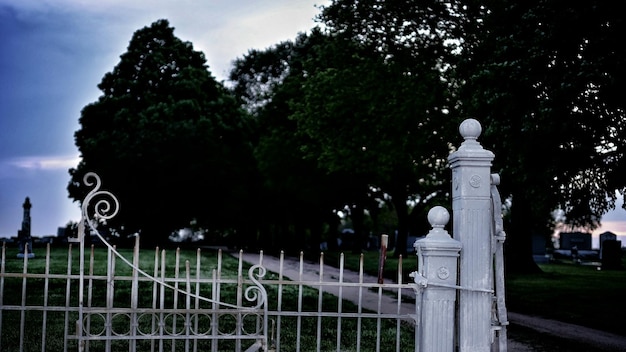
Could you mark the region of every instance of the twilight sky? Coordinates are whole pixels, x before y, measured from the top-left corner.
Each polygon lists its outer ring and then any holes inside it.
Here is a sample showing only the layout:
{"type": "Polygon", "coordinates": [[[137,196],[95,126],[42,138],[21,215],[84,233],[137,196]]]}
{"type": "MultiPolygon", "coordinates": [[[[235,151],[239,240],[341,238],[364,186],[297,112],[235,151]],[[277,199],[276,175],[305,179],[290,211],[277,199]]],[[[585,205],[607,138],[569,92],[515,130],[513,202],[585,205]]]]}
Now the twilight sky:
{"type": "Polygon", "coordinates": [[[125,52],[133,33],[161,18],[168,19],[178,38],[193,43],[195,49],[205,54],[211,73],[220,81],[226,79],[232,60],[242,56],[250,49],[263,49],[285,40],[295,39],[298,33],[307,31],[315,25],[313,18],[320,12],[315,6],[329,4],[326,0],[77,0],[0,0],[0,237],[16,236],[21,227],[24,199],[29,196],[32,204],[31,215],[33,236],[56,235],[57,228],[80,218],[79,204],[71,202],[67,195],[68,169],[77,165],[79,156],[72,134],[79,128],[78,121],[81,109],[102,95],[97,87],[105,73],[110,72],[119,61],[119,56],[125,52]]]}
{"type": "MultiPolygon", "coordinates": [[[[245,54],[248,49],[263,49],[285,40],[294,39],[299,32],[307,31],[315,25],[313,18],[319,12],[315,5],[329,4],[328,0],[29,0],[0,0],[0,237],[16,236],[22,220],[22,205],[27,195],[31,200],[32,235],[37,236],[56,235],[57,228],[80,218],[79,204],[70,202],[66,189],[69,178],[68,169],[77,165],[79,155],[74,143],[73,134],[79,127],[78,121],[81,109],[102,95],[97,86],[106,72],[110,72],[126,49],[133,33],[161,18],[168,19],[179,39],[192,42],[195,49],[205,53],[211,73],[220,81],[226,79],[232,60],[245,54]]],[[[606,215],[601,228],[593,234],[609,231],[626,237],[626,210],[617,210],[606,215]]]]}

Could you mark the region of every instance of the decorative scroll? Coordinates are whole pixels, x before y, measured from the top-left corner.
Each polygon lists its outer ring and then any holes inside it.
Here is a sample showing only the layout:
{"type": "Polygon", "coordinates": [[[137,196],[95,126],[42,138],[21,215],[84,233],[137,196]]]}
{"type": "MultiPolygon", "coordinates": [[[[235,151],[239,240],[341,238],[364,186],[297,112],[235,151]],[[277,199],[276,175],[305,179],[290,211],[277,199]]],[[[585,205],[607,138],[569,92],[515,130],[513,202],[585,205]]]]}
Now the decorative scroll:
{"type": "Polygon", "coordinates": [[[252,281],[254,285],[247,287],[245,291],[245,298],[250,302],[256,302],[256,306],[252,307],[255,309],[258,309],[263,306],[266,306],[264,302],[267,302],[267,293],[265,289],[258,279],[264,277],[266,273],[266,269],[259,264],[250,267],[248,272],[250,280],[252,281]],[[258,274],[254,274],[256,270],[258,270],[258,274]]]}
{"type": "Polygon", "coordinates": [[[83,241],[85,232],[85,221],[91,229],[101,237],[98,233],[97,228],[100,221],[105,221],[111,219],[116,216],[120,208],[118,199],[110,192],[105,190],[100,189],[102,183],[100,178],[95,172],[87,172],[83,178],[83,183],[89,187],[93,186],[92,190],[84,197],[81,207],[81,212],[82,218],[79,224],[77,242],[83,241]]]}

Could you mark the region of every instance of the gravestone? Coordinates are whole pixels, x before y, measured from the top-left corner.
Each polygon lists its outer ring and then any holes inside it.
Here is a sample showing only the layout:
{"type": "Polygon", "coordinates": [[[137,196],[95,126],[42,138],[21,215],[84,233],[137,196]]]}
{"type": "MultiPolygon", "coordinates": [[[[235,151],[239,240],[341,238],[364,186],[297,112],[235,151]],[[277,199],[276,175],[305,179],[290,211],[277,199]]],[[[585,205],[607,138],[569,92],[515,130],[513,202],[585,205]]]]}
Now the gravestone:
{"type": "Polygon", "coordinates": [[[605,240],[603,244],[602,270],[614,270],[623,269],[621,261],[622,252],[621,247],[621,241],[613,240],[605,240]]]}
{"type": "Polygon", "coordinates": [[[609,240],[617,240],[617,236],[613,233],[608,231],[599,235],[599,258],[602,259],[603,257],[603,245],[604,241],[609,240]]]}
{"type": "Polygon", "coordinates": [[[26,197],[23,207],[24,212],[23,215],[23,219],[21,228],[18,232],[18,251],[17,258],[24,258],[25,254],[29,258],[33,258],[36,256],[32,251],[31,225],[30,210],[32,206],[29,198],[30,197],[26,197]]]}
{"type": "Polygon", "coordinates": [[[576,232],[560,232],[559,239],[560,249],[571,250],[574,246],[579,250],[592,250],[592,237],[590,233],[576,232]]]}

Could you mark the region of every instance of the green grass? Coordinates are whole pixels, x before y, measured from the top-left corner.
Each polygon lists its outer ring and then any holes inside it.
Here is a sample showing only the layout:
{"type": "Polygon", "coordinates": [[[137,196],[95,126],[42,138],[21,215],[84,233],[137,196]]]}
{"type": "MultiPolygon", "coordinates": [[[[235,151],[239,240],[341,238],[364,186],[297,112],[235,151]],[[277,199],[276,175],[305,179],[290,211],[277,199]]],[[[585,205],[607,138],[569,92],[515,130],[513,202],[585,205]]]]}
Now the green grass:
{"type": "Polygon", "coordinates": [[[508,277],[506,281],[507,295],[507,305],[511,311],[548,318],[598,329],[604,331],[626,336],[626,325],[615,323],[621,319],[622,313],[626,311],[626,270],[597,270],[595,266],[578,265],[561,263],[540,264],[543,273],[530,275],[517,275],[508,277]]]}
{"type": "MultiPolygon", "coordinates": [[[[20,311],[2,311],[2,322],[1,351],[17,351],[21,315],[20,311]]],[[[41,341],[42,311],[28,310],[25,314],[28,332],[25,336],[25,351],[41,351],[41,341]]],[[[47,312],[47,350],[54,351],[62,350],[62,341],[65,312],[47,312]]],[[[316,333],[318,317],[302,317],[301,351],[314,350],[318,340],[316,333]]],[[[281,317],[281,346],[284,351],[296,350],[296,317],[281,317]]],[[[22,278],[4,278],[3,305],[20,305],[22,294],[22,278]]],[[[335,350],[337,332],[337,319],[323,317],[320,344],[323,351],[335,350]]],[[[48,306],[65,306],[67,279],[48,279],[48,306]]],[[[357,319],[342,318],[341,341],[342,351],[349,351],[354,349],[356,339],[357,319]]],[[[45,280],[38,278],[28,278],[26,305],[43,305],[45,280]]],[[[50,253],[50,274],[67,274],[68,254],[67,248],[53,248],[50,253]]],[[[361,350],[374,350],[377,324],[375,319],[362,319],[361,350]]],[[[200,260],[201,277],[210,278],[217,265],[217,254],[213,251],[203,249],[200,260]]],[[[382,351],[395,349],[395,322],[383,321],[381,328],[382,351]]],[[[131,294],[130,282],[115,281],[115,307],[129,306],[131,294]]],[[[297,311],[298,286],[284,286],[282,311],[297,311]]],[[[94,276],[106,275],[107,250],[97,247],[93,252],[94,276]]],[[[28,261],[28,273],[43,273],[46,266],[46,249],[35,249],[36,258],[28,261]]],[[[303,292],[303,311],[318,311],[318,290],[304,287],[303,292]]],[[[222,257],[222,277],[235,279],[238,267],[238,260],[224,253],[222,257]]],[[[185,261],[190,261],[190,277],[195,277],[197,254],[196,250],[182,250],[178,252],[180,266],[183,271],[185,261]]],[[[24,261],[16,258],[12,250],[7,250],[5,266],[6,273],[22,273],[24,261]]],[[[139,266],[152,276],[156,251],[142,250],[140,254],[139,266]]],[[[151,307],[152,293],[152,282],[140,283],[140,300],[139,306],[151,307]]],[[[92,299],[94,305],[103,306],[106,296],[106,283],[94,281],[94,293],[92,299]]],[[[402,346],[409,350],[413,348],[413,327],[402,326],[402,346]]],[[[338,302],[336,297],[324,293],[322,305],[324,311],[337,312],[338,302]]],[[[167,251],[166,264],[167,277],[173,277],[176,264],[176,251],[167,251]]],[[[266,285],[270,312],[277,307],[277,291],[276,285],[266,285]]],[[[221,301],[234,303],[236,295],[234,287],[229,289],[223,285],[221,292],[221,301]]],[[[115,273],[116,277],[131,276],[131,269],[117,258],[115,273]]],[[[76,275],[79,271],[79,250],[74,246],[71,255],[71,272],[76,275]]],[[[70,306],[77,306],[78,288],[76,279],[71,284],[70,306]]],[[[111,350],[128,350],[128,341],[115,341],[111,350]]],[[[356,312],[358,307],[350,302],[344,301],[341,308],[345,312],[356,312]]],[[[220,350],[234,350],[233,342],[220,342],[220,350]]],[[[201,295],[211,297],[211,289],[209,284],[201,286],[201,295]]],[[[92,351],[104,350],[103,342],[90,342],[92,351]]],[[[139,341],[137,350],[149,350],[150,341],[139,341]]],[[[122,317],[113,323],[120,329],[128,323],[122,317]]],[[[168,292],[165,307],[171,307],[174,295],[168,292]]],[[[121,249],[122,255],[130,260],[133,251],[121,249]]],[[[224,322],[220,321],[220,329],[230,330],[226,317],[224,322]]],[[[206,340],[198,343],[201,351],[209,347],[206,340]]],[[[101,324],[94,320],[93,331],[102,330],[101,324]]],[[[69,313],[69,322],[76,320],[78,313],[69,313]]],[[[184,306],[184,297],[179,295],[178,307],[184,306]]],[[[267,273],[266,279],[278,279],[274,273],[267,273]]],[[[175,350],[182,350],[184,342],[178,341],[175,350]]],[[[165,348],[171,351],[171,342],[165,342],[165,348]]],[[[244,265],[243,270],[246,278],[248,265],[244,265]]],[[[77,349],[74,343],[69,350],[77,349]]],[[[89,256],[85,267],[89,267],[89,256]]],[[[246,342],[242,345],[247,346],[251,342],[246,342]]],[[[148,331],[149,322],[145,322],[148,331]]],[[[276,317],[271,318],[276,324],[276,317]]]]}

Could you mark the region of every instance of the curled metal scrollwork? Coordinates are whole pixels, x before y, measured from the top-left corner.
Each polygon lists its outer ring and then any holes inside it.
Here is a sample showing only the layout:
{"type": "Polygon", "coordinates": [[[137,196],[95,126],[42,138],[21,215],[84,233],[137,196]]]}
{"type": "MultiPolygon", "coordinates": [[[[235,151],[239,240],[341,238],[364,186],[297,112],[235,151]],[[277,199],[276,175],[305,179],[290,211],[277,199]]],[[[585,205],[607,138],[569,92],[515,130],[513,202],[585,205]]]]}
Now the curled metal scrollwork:
{"type": "Polygon", "coordinates": [[[264,287],[258,279],[264,277],[266,273],[266,269],[262,265],[258,264],[253,266],[249,268],[248,274],[250,279],[254,285],[247,287],[245,291],[245,298],[250,302],[256,302],[256,306],[254,306],[254,309],[257,309],[263,306],[267,300],[267,294],[264,287]],[[259,273],[255,273],[256,270],[259,273]]]}
{"type": "MultiPolygon", "coordinates": [[[[100,189],[102,183],[100,178],[95,172],[87,172],[83,178],[83,183],[89,187],[93,187],[91,191],[87,194],[82,203],[81,209],[83,221],[88,223],[89,227],[95,230],[97,227],[99,221],[108,220],[116,216],[120,208],[118,199],[110,192],[100,189]]],[[[83,222],[79,225],[83,227],[83,222]]]]}

